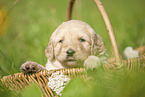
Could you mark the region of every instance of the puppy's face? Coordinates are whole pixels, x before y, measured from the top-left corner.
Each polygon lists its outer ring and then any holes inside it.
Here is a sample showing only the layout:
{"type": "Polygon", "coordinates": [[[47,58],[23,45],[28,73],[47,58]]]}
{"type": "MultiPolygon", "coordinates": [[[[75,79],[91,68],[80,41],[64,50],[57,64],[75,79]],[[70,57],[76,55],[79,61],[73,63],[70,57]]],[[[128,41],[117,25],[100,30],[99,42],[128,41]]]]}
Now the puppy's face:
{"type": "Polygon", "coordinates": [[[79,27],[71,28],[73,27],[68,27],[66,28],[62,29],[64,30],[59,30],[57,35],[55,36],[55,40],[53,41],[54,43],[54,48],[55,56],[56,60],[60,62],[64,67],[76,67],[81,66],[82,62],[91,54],[91,42],[90,35],[87,30],[83,27],[79,27]]]}
{"type": "Polygon", "coordinates": [[[50,41],[47,48],[46,49],[46,55],[50,61],[56,61],[56,60],[64,67],[69,68],[76,67],[80,67],[82,66],[85,59],[92,53],[92,48],[91,50],[93,43],[91,42],[95,40],[91,37],[96,35],[95,34],[92,29],[89,25],[81,21],[77,20],[72,20],[61,24],[55,31],[52,35],[50,39],[50,41]]]}

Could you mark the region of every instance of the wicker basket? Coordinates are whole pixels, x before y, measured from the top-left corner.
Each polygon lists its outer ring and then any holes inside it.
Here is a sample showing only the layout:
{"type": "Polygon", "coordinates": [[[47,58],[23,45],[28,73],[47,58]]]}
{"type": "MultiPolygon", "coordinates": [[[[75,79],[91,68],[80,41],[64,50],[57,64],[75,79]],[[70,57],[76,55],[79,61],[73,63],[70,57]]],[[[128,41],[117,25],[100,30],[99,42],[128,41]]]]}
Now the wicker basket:
{"type": "MultiPolygon", "coordinates": [[[[22,73],[18,73],[13,75],[5,76],[1,79],[2,83],[4,83],[6,87],[7,87],[12,90],[15,90],[18,94],[19,92],[17,91],[19,91],[25,87],[26,87],[32,84],[32,83],[36,83],[38,86],[39,87],[43,90],[44,95],[47,97],[58,96],[47,86],[48,80],[48,79],[51,75],[52,73],[57,71],[62,72],[63,72],[64,75],[67,75],[72,79],[80,77],[80,78],[85,79],[86,77],[86,72],[84,68],[74,68],[70,69],[59,69],[61,70],[42,71],[38,73],[29,75],[25,75],[22,73]]],[[[119,65],[119,66],[115,64],[104,64],[103,66],[104,70],[105,70],[109,71],[107,70],[118,69],[118,70],[123,67],[124,67],[128,70],[133,70],[133,65],[138,64],[135,66],[135,70],[137,71],[140,70],[144,71],[145,69],[145,55],[142,55],[141,57],[125,60],[122,61],[122,66],[119,65]]]]}

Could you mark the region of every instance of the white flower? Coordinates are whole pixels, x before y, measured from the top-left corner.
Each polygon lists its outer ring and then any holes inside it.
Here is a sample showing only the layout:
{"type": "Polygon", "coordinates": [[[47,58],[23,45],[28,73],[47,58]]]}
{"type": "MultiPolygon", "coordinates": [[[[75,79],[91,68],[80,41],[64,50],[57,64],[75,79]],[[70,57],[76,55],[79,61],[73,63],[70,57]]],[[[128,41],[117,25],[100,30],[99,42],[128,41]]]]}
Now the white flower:
{"type": "Polygon", "coordinates": [[[132,47],[128,47],[124,50],[124,54],[125,58],[129,59],[130,58],[139,57],[139,52],[135,50],[134,51],[132,47]]]}
{"type": "Polygon", "coordinates": [[[70,79],[68,76],[63,74],[62,71],[60,74],[57,70],[57,72],[53,73],[52,74],[49,78],[48,86],[58,95],[61,96],[62,92],[61,94],[62,91],[68,83],[69,83],[70,79]]]}

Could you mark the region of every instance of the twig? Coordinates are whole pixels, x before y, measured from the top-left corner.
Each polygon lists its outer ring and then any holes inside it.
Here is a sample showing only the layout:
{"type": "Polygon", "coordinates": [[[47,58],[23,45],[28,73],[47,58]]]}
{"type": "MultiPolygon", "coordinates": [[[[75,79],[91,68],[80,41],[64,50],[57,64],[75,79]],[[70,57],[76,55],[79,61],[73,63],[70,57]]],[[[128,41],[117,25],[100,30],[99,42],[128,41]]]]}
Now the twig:
{"type": "Polygon", "coordinates": [[[20,0],[16,0],[13,4],[13,6],[17,4],[19,1],[20,0]]]}
{"type": "Polygon", "coordinates": [[[103,6],[103,5],[100,0],[94,0],[103,18],[106,25],[107,30],[110,38],[113,49],[115,55],[115,59],[117,63],[118,63],[122,62],[120,60],[118,48],[114,34],[113,29],[111,25],[110,21],[104,7],[103,6]]]}
{"type": "Polygon", "coordinates": [[[72,12],[73,7],[75,0],[70,0],[69,3],[67,11],[66,21],[71,20],[72,12]]]}

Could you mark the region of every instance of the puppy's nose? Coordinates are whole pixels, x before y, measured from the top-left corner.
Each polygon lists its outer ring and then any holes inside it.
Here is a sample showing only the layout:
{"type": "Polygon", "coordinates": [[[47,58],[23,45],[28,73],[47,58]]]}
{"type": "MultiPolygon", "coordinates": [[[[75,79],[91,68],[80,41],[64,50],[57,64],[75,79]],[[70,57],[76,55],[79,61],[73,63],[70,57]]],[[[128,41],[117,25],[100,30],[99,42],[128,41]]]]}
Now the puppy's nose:
{"type": "Polygon", "coordinates": [[[76,52],[72,49],[68,49],[66,53],[69,55],[72,55],[76,52]]]}

